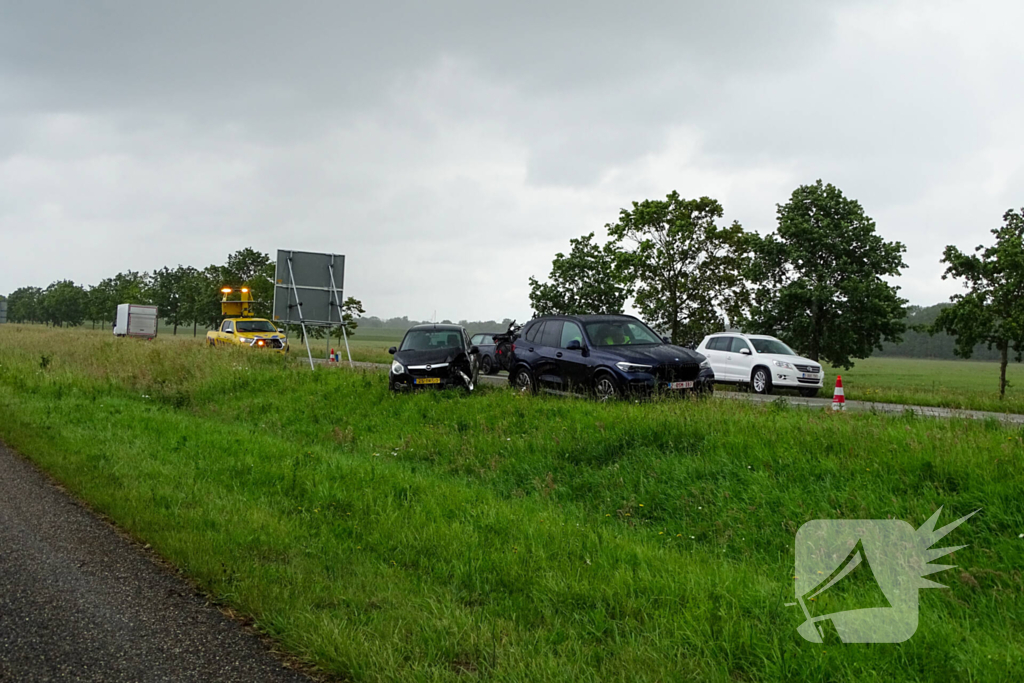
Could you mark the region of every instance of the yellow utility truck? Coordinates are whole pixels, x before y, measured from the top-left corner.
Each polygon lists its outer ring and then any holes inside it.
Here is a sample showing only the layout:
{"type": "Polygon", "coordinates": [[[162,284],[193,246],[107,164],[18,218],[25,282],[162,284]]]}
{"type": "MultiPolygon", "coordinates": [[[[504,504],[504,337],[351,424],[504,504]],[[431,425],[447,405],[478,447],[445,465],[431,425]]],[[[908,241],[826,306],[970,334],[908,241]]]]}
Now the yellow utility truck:
{"type": "Polygon", "coordinates": [[[268,319],[254,317],[253,304],[248,287],[238,288],[224,287],[221,291],[223,295],[221,304],[223,319],[218,329],[207,333],[207,343],[211,346],[247,346],[258,349],[266,349],[280,353],[285,353],[289,351],[287,335],[268,319]],[[239,300],[229,300],[229,296],[237,290],[240,294],[239,300]]]}

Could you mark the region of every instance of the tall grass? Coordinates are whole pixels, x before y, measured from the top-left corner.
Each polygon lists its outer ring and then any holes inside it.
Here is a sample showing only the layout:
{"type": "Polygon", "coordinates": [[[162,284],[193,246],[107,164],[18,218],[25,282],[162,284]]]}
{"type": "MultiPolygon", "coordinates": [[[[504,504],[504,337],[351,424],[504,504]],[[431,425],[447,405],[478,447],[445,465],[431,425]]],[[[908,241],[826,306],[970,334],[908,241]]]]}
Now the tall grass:
{"type": "Polygon", "coordinates": [[[433,393],[391,397],[381,373],[306,370],[278,356],[12,327],[0,328],[0,437],[37,461],[74,491],[181,567],[216,598],[246,613],[292,652],[341,677],[356,680],[838,680],[1020,680],[1024,675],[1023,601],[1020,568],[1024,555],[1024,432],[996,424],[790,410],[781,405],[751,406],[722,401],[600,404],[484,390],[475,396],[433,393]],[[792,608],[793,536],[803,521],[819,518],[901,518],[918,525],[942,505],[944,521],[981,507],[984,511],[955,532],[957,569],[934,576],[951,588],[923,591],[920,631],[906,644],[878,646],[812,645],[795,633],[801,618],[792,608]]]}

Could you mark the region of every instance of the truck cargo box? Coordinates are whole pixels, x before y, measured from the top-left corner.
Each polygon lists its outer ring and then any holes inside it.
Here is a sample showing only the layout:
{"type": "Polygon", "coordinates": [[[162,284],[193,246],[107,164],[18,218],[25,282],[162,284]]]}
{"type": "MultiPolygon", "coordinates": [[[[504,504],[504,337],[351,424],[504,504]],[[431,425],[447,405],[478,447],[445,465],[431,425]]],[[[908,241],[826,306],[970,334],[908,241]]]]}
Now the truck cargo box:
{"type": "Polygon", "coordinates": [[[150,339],[157,337],[158,311],[156,306],[129,304],[118,304],[116,320],[114,325],[113,334],[120,337],[138,337],[150,339]]]}

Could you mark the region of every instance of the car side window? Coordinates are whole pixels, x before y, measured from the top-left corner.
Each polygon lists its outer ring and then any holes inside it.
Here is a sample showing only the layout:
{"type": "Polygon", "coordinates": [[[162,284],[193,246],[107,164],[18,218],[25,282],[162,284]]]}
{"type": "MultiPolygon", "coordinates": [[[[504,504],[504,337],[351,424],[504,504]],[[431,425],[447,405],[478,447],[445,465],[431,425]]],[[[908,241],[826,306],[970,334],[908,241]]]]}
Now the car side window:
{"type": "Polygon", "coordinates": [[[567,348],[569,343],[573,341],[578,341],[582,346],[583,340],[583,336],[582,331],[578,325],[572,322],[567,321],[563,323],[559,347],[563,348],[567,348]]]}
{"type": "Polygon", "coordinates": [[[471,344],[476,345],[483,343],[483,335],[479,334],[478,335],[474,335],[471,340],[471,344]]]}
{"type": "Polygon", "coordinates": [[[533,343],[537,343],[540,336],[541,330],[545,324],[544,322],[539,322],[530,327],[525,336],[525,339],[529,342],[533,343]]]}
{"type": "Polygon", "coordinates": [[[721,337],[711,337],[705,346],[706,350],[713,351],[721,350],[721,337]]]}
{"type": "Polygon", "coordinates": [[[747,343],[744,339],[737,337],[731,337],[731,351],[734,353],[740,353],[742,349],[747,349],[749,352],[749,347],[747,343]]]}
{"type": "Polygon", "coordinates": [[[563,325],[563,321],[557,320],[550,320],[545,322],[545,326],[539,342],[541,345],[554,348],[558,348],[561,338],[563,325]]]}
{"type": "Polygon", "coordinates": [[[227,333],[233,332],[233,323],[229,320],[224,320],[222,327],[222,331],[227,333]]]}

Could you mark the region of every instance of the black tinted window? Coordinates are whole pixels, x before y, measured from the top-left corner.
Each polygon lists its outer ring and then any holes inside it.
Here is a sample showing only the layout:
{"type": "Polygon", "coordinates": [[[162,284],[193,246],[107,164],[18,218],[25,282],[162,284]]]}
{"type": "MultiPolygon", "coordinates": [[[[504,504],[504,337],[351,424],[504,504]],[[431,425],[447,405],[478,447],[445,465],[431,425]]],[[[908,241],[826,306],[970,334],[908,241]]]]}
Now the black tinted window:
{"type": "Polygon", "coordinates": [[[709,339],[707,343],[705,348],[708,350],[724,350],[722,342],[724,338],[720,337],[714,337],[709,339]]]}
{"type": "Polygon", "coordinates": [[[526,333],[524,338],[530,342],[536,343],[539,337],[540,331],[544,324],[545,323],[541,322],[532,325],[526,333]]]}
{"type": "Polygon", "coordinates": [[[543,346],[553,347],[557,348],[560,344],[563,325],[563,321],[546,321],[544,325],[544,329],[539,342],[543,346]]]}

